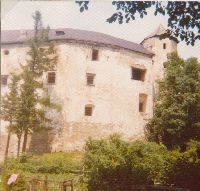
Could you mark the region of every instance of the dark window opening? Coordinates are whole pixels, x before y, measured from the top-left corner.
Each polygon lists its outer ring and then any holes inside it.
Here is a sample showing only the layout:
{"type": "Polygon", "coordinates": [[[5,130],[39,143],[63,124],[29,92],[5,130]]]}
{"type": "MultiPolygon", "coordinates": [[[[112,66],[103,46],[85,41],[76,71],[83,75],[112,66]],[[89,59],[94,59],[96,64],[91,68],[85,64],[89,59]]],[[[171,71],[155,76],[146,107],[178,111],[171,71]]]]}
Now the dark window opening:
{"type": "Polygon", "coordinates": [[[4,55],[8,55],[9,54],[9,50],[4,50],[4,55]]]}
{"type": "Polygon", "coordinates": [[[139,112],[144,112],[142,113],[146,112],[147,97],[147,95],[145,94],[139,94],[139,112]]]}
{"type": "Polygon", "coordinates": [[[145,76],[146,70],[145,69],[133,68],[132,66],[132,79],[136,80],[143,81],[145,80],[145,76]]]}
{"type": "Polygon", "coordinates": [[[65,32],[63,31],[56,31],[56,36],[65,35],[65,32]]]}
{"type": "Polygon", "coordinates": [[[56,73],[54,72],[48,72],[48,78],[47,82],[48,80],[48,84],[55,84],[56,73]]]}
{"type": "Polygon", "coordinates": [[[99,51],[95,49],[93,49],[92,52],[92,61],[94,61],[98,60],[99,51]]]}
{"type": "Polygon", "coordinates": [[[7,85],[8,75],[1,75],[1,85],[7,86],[5,85],[7,85]]]}
{"type": "Polygon", "coordinates": [[[166,43],[163,44],[163,49],[166,49],[166,43]]]}
{"type": "Polygon", "coordinates": [[[94,80],[95,74],[87,74],[87,85],[94,85],[94,80]]]}
{"type": "Polygon", "coordinates": [[[39,48],[40,52],[44,52],[46,50],[43,48],[39,48]]]}
{"type": "Polygon", "coordinates": [[[85,116],[92,116],[93,111],[93,107],[91,106],[85,106],[85,116]]]}

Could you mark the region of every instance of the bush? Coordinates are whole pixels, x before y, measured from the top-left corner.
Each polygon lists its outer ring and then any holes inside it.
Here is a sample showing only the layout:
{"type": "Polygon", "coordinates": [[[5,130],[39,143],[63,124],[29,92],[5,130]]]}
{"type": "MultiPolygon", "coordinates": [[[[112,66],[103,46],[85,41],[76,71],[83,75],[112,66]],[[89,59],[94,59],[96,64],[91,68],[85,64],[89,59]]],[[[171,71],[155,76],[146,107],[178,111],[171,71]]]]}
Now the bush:
{"type": "Polygon", "coordinates": [[[167,160],[168,162],[165,168],[165,182],[169,184],[172,184],[178,187],[188,188],[192,191],[199,191],[200,189],[200,183],[199,179],[200,175],[200,158],[199,154],[200,146],[200,142],[194,141],[192,141],[188,143],[188,147],[186,151],[182,153],[178,151],[170,151],[167,160]]]}
{"type": "Polygon", "coordinates": [[[165,147],[161,145],[155,143],[143,141],[128,142],[122,141],[119,137],[115,135],[108,139],[96,140],[89,140],[86,144],[86,151],[84,159],[84,163],[87,170],[89,171],[88,176],[88,190],[108,191],[124,190],[123,191],[131,189],[132,185],[139,184],[152,184],[161,180],[162,178],[164,167],[166,162],[165,157],[167,151],[165,147]]]}

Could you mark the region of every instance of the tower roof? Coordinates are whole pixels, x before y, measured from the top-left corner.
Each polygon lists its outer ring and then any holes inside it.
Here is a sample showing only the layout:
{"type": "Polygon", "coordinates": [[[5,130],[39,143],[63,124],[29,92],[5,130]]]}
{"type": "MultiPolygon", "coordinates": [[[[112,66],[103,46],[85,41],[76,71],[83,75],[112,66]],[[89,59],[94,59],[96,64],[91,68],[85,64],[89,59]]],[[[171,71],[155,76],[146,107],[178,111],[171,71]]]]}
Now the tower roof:
{"type": "Polygon", "coordinates": [[[159,28],[155,28],[157,29],[145,38],[145,39],[152,38],[152,37],[159,36],[167,32],[165,28],[164,29],[163,25],[160,24],[158,27],[159,28]]]}
{"type": "MultiPolygon", "coordinates": [[[[154,31],[145,38],[144,39],[141,43],[141,44],[146,40],[150,38],[162,36],[160,35],[167,33],[167,31],[161,23],[154,31]]],[[[178,42],[177,39],[176,39],[172,37],[170,37],[171,39],[177,42],[178,42]]]]}

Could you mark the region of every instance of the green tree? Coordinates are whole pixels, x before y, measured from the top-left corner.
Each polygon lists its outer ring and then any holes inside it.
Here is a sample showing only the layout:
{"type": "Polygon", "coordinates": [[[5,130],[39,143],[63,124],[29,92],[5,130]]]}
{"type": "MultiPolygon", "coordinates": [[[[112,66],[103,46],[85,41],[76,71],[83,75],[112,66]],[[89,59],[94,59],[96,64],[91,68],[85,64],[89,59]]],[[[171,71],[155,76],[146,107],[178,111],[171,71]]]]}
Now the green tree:
{"type": "Polygon", "coordinates": [[[185,61],[179,57],[176,53],[174,53],[168,56],[168,61],[164,63],[165,67],[165,71],[164,78],[159,83],[159,90],[155,104],[155,110],[153,118],[149,122],[146,127],[147,133],[147,138],[152,141],[161,142],[171,149],[178,146],[183,150],[185,150],[186,143],[191,139],[198,140],[200,139],[200,65],[196,58],[191,58],[185,61]]]}
{"type": "MultiPolygon", "coordinates": [[[[158,1],[112,1],[113,6],[115,6],[117,11],[111,17],[107,19],[107,22],[112,23],[118,21],[119,24],[122,24],[125,20],[126,24],[132,20],[135,20],[138,16],[142,18],[147,15],[150,8],[154,9],[153,10],[155,15],[159,14],[164,15],[168,15],[168,28],[167,33],[162,36],[163,38],[167,36],[184,41],[188,44],[194,45],[195,41],[200,40],[200,3],[197,1],[158,1]]],[[[88,8],[89,1],[75,1],[79,4],[81,13],[88,8]]]]}
{"type": "Polygon", "coordinates": [[[26,152],[28,134],[34,131],[37,131],[45,127],[49,124],[50,125],[51,120],[45,115],[46,107],[57,109],[59,108],[57,104],[51,103],[50,98],[42,95],[43,90],[42,75],[46,71],[55,69],[58,59],[56,49],[53,42],[48,39],[48,34],[49,28],[45,29],[42,26],[42,21],[40,12],[37,10],[33,16],[35,22],[34,31],[34,36],[28,41],[29,49],[28,53],[29,59],[27,59],[27,65],[23,66],[22,67],[21,81],[20,92],[20,104],[19,113],[20,113],[18,121],[23,130],[24,138],[23,137],[22,153],[26,152]]]}
{"type": "Polygon", "coordinates": [[[5,160],[7,159],[8,155],[10,140],[11,134],[14,129],[15,129],[17,117],[18,105],[19,98],[18,87],[19,86],[18,81],[19,83],[19,78],[17,75],[13,74],[12,73],[10,81],[11,79],[11,81],[8,86],[8,93],[4,96],[2,97],[1,104],[1,117],[4,121],[8,121],[9,123],[9,125],[7,127],[8,132],[8,136],[6,145],[5,156],[5,160]]]}
{"type": "Polygon", "coordinates": [[[166,164],[164,174],[164,182],[167,184],[172,185],[172,184],[176,187],[186,188],[191,190],[192,191],[199,191],[200,185],[199,176],[200,178],[200,142],[198,141],[190,141],[187,146],[187,150],[184,152],[179,152],[176,150],[170,151],[166,157],[166,164]]]}
{"type": "Polygon", "coordinates": [[[110,191],[121,190],[125,191],[128,190],[132,190],[133,185],[153,184],[155,182],[161,181],[162,176],[165,165],[165,156],[168,150],[163,146],[155,143],[143,141],[127,142],[123,141],[117,136],[113,136],[109,139],[93,140],[89,140],[86,144],[86,150],[84,158],[84,164],[87,171],[88,169],[88,190],[97,190],[110,191]]]}

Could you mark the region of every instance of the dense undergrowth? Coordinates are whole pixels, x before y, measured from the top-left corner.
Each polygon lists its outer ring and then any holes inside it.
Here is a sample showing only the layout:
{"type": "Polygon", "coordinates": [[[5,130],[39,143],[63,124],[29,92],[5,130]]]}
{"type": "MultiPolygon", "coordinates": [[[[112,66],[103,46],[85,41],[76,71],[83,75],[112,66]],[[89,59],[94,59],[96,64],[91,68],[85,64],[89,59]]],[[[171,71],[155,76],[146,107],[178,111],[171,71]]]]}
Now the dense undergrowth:
{"type": "Polygon", "coordinates": [[[42,180],[47,176],[50,183],[49,186],[53,188],[48,189],[54,191],[60,190],[59,186],[60,182],[67,180],[73,179],[75,184],[75,188],[79,191],[85,190],[85,184],[81,176],[81,172],[83,167],[82,159],[83,155],[81,152],[72,152],[66,153],[60,152],[58,153],[49,153],[38,155],[32,155],[22,156],[18,159],[9,159],[3,166],[4,169],[2,175],[2,179],[1,190],[17,191],[19,188],[6,188],[9,186],[6,186],[8,178],[11,174],[20,174],[19,191],[23,191],[21,187],[25,184],[25,188],[27,185],[27,180],[34,177],[42,180]]]}
{"type": "Polygon", "coordinates": [[[121,140],[119,136],[112,136],[108,139],[94,140],[88,140],[85,148],[85,152],[56,153],[28,156],[22,156],[18,159],[10,159],[3,165],[2,184],[5,187],[0,190],[7,191],[21,191],[27,186],[25,182],[31,177],[37,177],[41,179],[48,176],[49,184],[49,191],[59,191],[61,190],[59,186],[56,182],[61,182],[65,180],[73,179],[74,181],[76,191],[117,191],[130,191],[134,185],[147,185],[159,184],[184,188],[188,188],[192,191],[199,191],[200,187],[200,183],[199,179],[200,175],[200,142],[196,141],[189,142],[185,152],[181,152],[178,150],[169,151],[165,146],[153,142],[143,141],[135,141],[129,142],[121,140]],[[21,175],[17,183],[10,187],[6,186],[9,175],[15,173],[21,175]],[[83,175],[83,167],[85,172],[83,175]]]}

